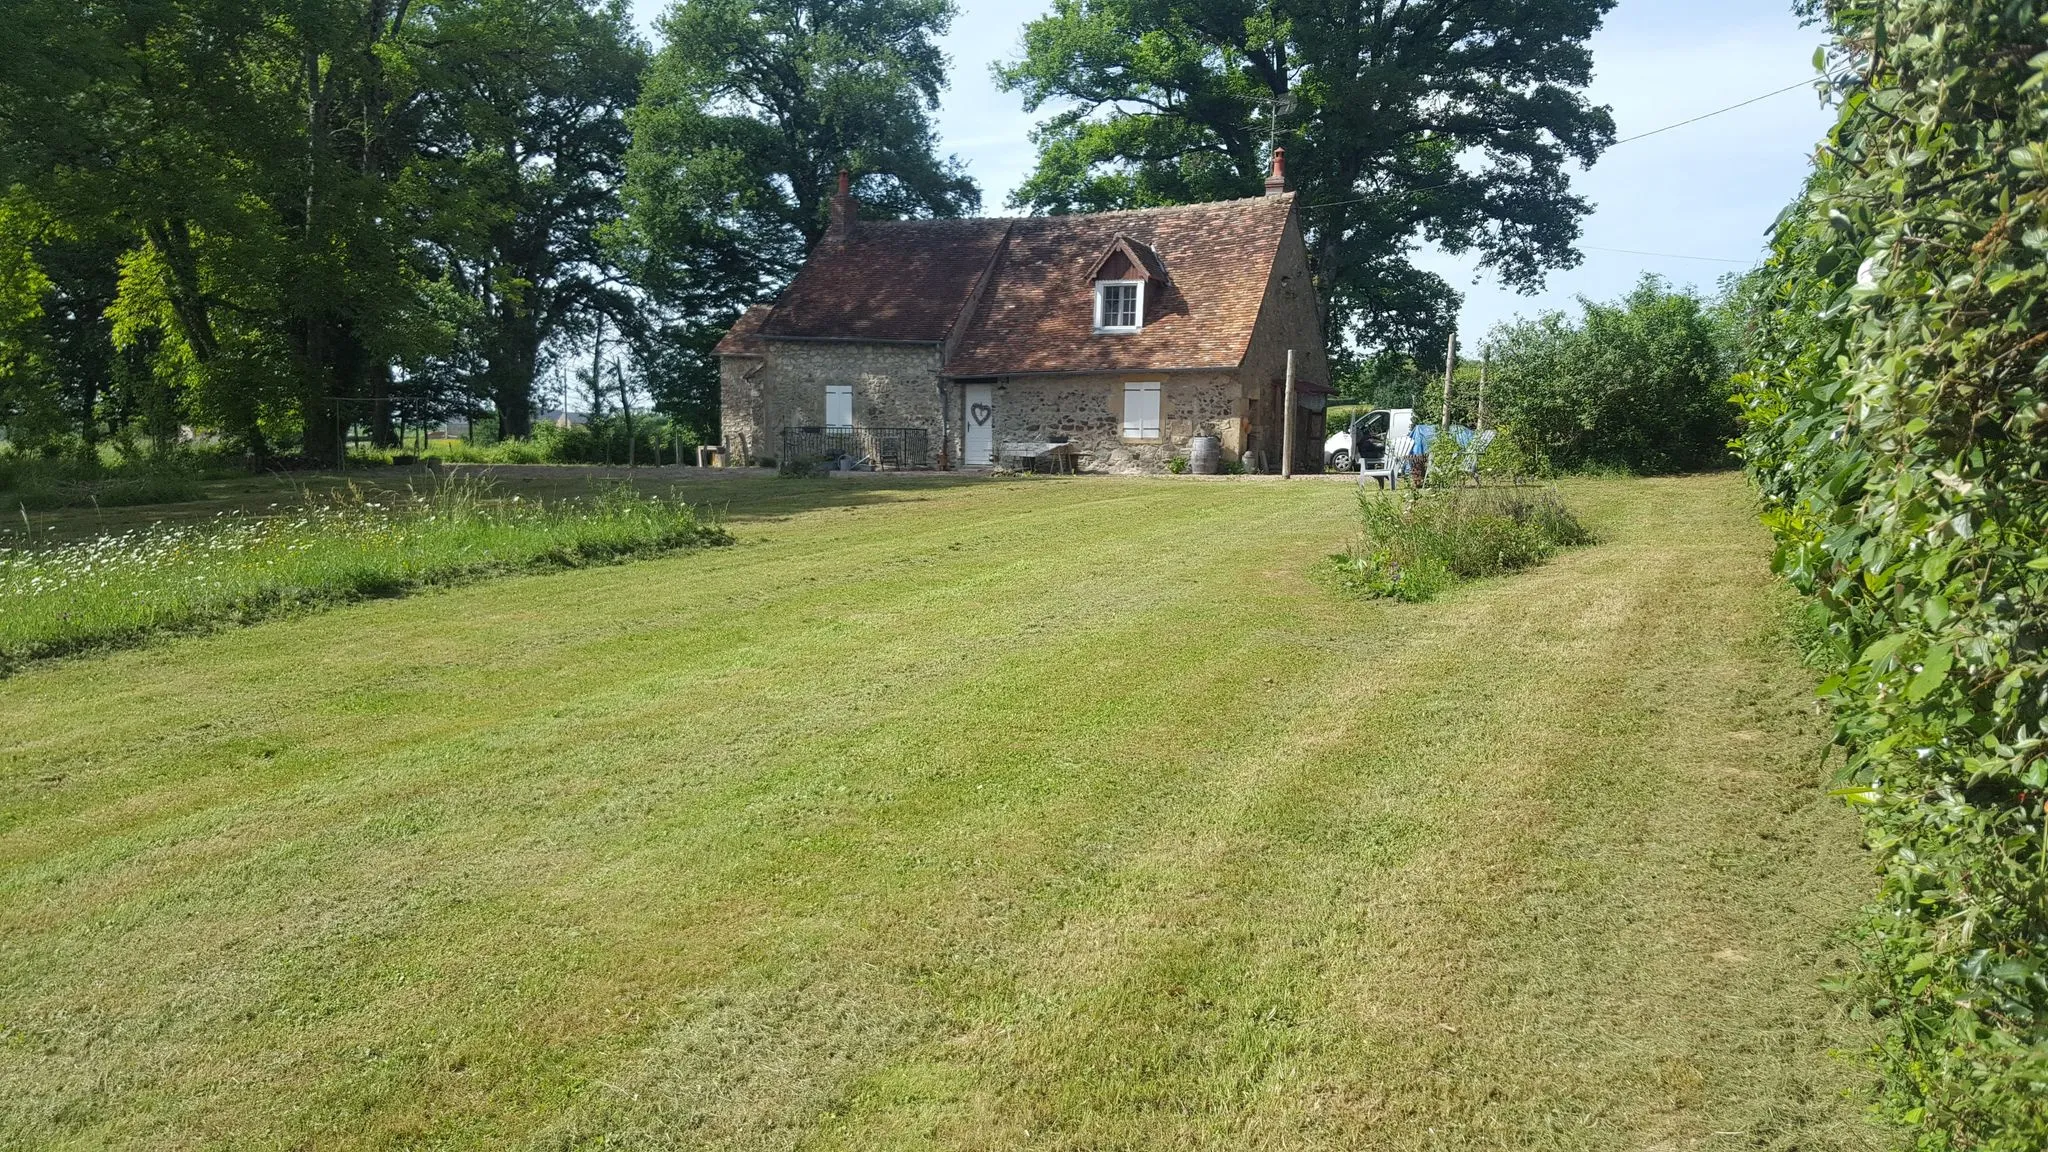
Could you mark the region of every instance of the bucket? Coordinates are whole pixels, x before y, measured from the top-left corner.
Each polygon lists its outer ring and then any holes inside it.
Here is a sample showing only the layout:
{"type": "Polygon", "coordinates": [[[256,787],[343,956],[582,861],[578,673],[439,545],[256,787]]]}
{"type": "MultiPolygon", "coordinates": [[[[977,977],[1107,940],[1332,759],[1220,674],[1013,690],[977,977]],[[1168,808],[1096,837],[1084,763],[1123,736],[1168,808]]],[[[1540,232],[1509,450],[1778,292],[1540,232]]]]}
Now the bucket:
{"type": "Polygon", "coordinates": [[[1221,461],[1220,439],[1212,435],[1202,435],[1192,438],[1189,444],[1189,466],[1191,473],[1199,475],[1214,475],[1219,473],[1221,461]]]}

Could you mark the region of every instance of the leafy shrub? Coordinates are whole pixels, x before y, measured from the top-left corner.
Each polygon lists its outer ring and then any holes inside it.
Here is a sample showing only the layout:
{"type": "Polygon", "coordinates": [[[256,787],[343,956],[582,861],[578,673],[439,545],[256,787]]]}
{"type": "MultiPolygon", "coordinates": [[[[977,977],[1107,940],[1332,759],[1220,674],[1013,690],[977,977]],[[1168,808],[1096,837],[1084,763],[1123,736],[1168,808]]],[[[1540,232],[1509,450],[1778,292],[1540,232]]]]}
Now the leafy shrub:
{"type": "Polygon", "coordinates": [[[508,440],[474,443],[464,440],[429,440],[419,455],[437,458],[448,463],[527,465],[550,463],[545,446],[537,440],[508,440]]]}
{"type": "Polygon", "coordinates": [[[1779,570],[1821,607],[1837,669],[1824,683],[1883,882],[1861,934],[1864,1001],[1882,1022],[1883,1107],[1923,1150],[2034,1151],[2048,1146],[2048,682],[2048,275],[2048,99],[2048,5],[2038,0],[1881,0],[1828,8],[1843,84],[1840,114],[1803,198],[1781,219],[1770,264],[1741,288],[1750,309],[1743,450],[1762,489],[1779,570]]]}
{"type": "Polygon", "coordinates": [[[537,425],[530,440],[494,440],[432,439],[424,449],[405,447],[390,449],[357,448],[351,452],[351,462],[367,465],[389,465],[398,457],[432,456],[451,463],[501,464],[625,464],[630,461],[642,465],[674,464],[680,451],[684,463],[693,462],[697,438],[681,425],[660,417],[637,416],[629,432],[624,418],[607,415],[590,424],[578,424],[565,428],[552,424],[537,425]]]}
{"type": "Polygon", "coordinates": [[[1404,494],[1361,493],[1362,538],[1349,553],[1330,557],[1337,583],[1359,594],[1421,602],[1462,581],[1509,573],[1539,564],[1560,549],[1591,542],[1591,535],[1551,488],[1517,487],[1410,489],[1404,494]]]}
{"type": "Polygon", "coordinates": [[[1175,457],[1168,462],[1168,471],[1172,474],[1178,475],[1188,473],[1190,466],[1188,459],[1184,457],[1175,457]]]}
{"type": "MultiPolygon", "coordinates": [[[[1580,317],[1557,313],[1500,327],[1489,336],[1491,371],[1484,397],[1488,414],[1511,430],[1500,439],[1516,445],[1524,454],[1567,471],[1610,470],[1639,474],[1676,472],[1734,466],[1729,444],[1739,430],[1722,330],[1708,302],[1690,291],[1674,290],[1657,277],[1646,277],[1631,293],[1613,304],[1582,300],[1580,317]]],[[[1476,401],[1474,385],[1459,381],[1463,405],[1476,401]]],[[[1441,383],[1423,403],[1441,410],[1441,383]]]]}
{"type": "Polygon", "coordinates": [[[204,497],[203,476],[221,471],[221,466],[190,453],[119,461],[110,464],[90,456],[30,456],[0,452],[0,509],[45,509],[97,505],[107,507],[190,501],[204,497]]]}
{"type": "Polygon", "coordinates": [[[1479,476],[1493,480],[1518,480],[1550,477],[1554,471],[1548,459],[1523,436],[1519,428],[1513,425],[1502,425],[1494,429],[1496,436],[1481,454],[1477,462],[1479,476]]]}
{"type": "Polygon", "coordinates": [[[681,435],[680,429],[664,420],[642,416],[634,420],[630,432],[623,417],[603,417],[589,424],[561,428],[553,425],[544,425],[535,429],[533,443],[539,446],[545,462],[569,464],[625,464],[630,459],[640,464],[674,463],[679,442],[687,460],[693,459],[694,437],[681,435]]]}
{"type": "Polygon", "coordinates": [[[340,497],[268,517],[226,512],[197,526],[155,527],[54,547],[0,548],[0,673],[29,659],[138,641],[157,632],[256,619],[300,606],[395,594],[413,588],[511,572],[605,562],[636,555],[727,542],[728,536],[681,501],[646,498],[621,485],[586,500],[550,504],[498,497],[481,481],[456,481],[394,500],[373,502],[352,489],[340,497]]]}

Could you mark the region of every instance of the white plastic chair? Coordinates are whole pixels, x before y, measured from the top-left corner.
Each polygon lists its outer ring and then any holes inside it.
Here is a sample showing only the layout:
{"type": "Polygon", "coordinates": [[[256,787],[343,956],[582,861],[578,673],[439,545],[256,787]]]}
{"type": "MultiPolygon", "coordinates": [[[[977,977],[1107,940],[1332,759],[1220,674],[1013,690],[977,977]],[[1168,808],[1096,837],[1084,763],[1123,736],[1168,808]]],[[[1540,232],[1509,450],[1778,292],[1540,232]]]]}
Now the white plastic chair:
{"type": "Polygon", "coordinates": [[[1468,442],[1461,451],[1458,462],[1458,466],[1463,477],[1469,477],[1475,485],[1480,484],[1479,467],[1480,458],[1497,436],[1497,431],[1489,429],[1476,433],[1468,442]]]}
{"type": "Polygon", "coordinates": [[[1410,430],[1388,439],[1386,454],[1376,461],[1360,456],[1359,461],[1360,478],[1359,484],[1362,489],[1368,476],[1389,488],[1398,488],[1400,478],[1405,471],[1405,461],[1414,449],[1414,432],[1410,430]]]}

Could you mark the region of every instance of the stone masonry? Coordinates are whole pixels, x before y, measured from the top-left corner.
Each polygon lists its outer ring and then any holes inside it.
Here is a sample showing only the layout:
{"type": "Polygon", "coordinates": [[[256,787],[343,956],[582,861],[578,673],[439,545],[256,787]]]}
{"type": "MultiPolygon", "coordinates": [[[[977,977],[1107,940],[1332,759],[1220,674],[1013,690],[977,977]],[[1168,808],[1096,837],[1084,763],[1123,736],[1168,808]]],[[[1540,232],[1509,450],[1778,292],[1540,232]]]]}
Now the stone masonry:
{"type": "Polygon", "coordinates": [[[824,342],[777,342],[772,357],[725,356],[722,367],[722,424],[724,441],[738,463],[772,460],[779,455],[781,429],[823,424],[826,384],[852,384],[855,425],[879,427],[919,427],[928,430],[934,458],[941,447],[939,355],[936,347],[824,342]]]}
{"type": "Polygon", "coordinates": [[[997,442],[1067,440],[1076,446],[1082,471],[1124,473],[1165,471],[1171,461],[1188,455],[1188,441],[1207,429],[1221,436],[1226,456],[1234,458],[1237,448],[1239,405],[1235,376],[1228,373],[1133,374],[1062,377],[1013,377],[995,384],[997,442]],[[1122,435],[1124,390],[1127,383],[1161,383],[1161,438],[1154,440],[1126,440],[1122,435]]]}

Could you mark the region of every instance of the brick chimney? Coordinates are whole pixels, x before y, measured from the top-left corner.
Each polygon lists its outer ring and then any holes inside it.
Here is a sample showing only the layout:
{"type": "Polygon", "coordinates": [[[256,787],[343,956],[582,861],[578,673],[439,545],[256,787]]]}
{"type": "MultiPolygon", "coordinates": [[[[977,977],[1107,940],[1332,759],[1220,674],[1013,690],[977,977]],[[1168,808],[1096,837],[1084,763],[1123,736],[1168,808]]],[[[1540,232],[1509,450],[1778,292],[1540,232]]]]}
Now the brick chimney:
{"type": "Polygon", "coordinates": [[[1283,148],[1277,147],[1273,150],[1271,172],[1264,184],[1264,193],[1267,197],[1284,194],[1286,190],[1285,156],[1283,148]]]}
{"type": "Polygon", "coordinates": [[[846,239],[853,235],[857,226],[858,203],[851,194],[851,172],[843,167],[838,173],[837,190],[830,203],[828,230],[826,235],[828,239],[846,239]]]}

